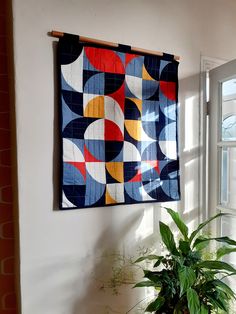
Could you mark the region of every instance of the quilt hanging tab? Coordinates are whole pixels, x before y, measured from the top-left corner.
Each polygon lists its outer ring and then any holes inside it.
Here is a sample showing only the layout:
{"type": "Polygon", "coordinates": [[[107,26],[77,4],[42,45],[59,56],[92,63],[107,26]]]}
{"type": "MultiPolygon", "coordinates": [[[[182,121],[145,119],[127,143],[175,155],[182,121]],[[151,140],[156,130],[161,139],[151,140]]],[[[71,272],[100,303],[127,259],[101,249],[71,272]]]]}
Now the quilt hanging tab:
{"type": "Polygon", "coordinates": [[[178,70],[178,62],[169,54],[158,56],[143,54],[135,54],[128,51],[127,46],[123,49],[121,44],[117,49],[104,48],[94,45],[82,44],[75,38],[64,37],[60,39],[58,47],[60,82],[61,134],[61,198],[60,205],[61,209],[67,209],[106,206],[147,202],[158,202],[175,201],[180,199],[178,144],[177,134],[178,70]]]}

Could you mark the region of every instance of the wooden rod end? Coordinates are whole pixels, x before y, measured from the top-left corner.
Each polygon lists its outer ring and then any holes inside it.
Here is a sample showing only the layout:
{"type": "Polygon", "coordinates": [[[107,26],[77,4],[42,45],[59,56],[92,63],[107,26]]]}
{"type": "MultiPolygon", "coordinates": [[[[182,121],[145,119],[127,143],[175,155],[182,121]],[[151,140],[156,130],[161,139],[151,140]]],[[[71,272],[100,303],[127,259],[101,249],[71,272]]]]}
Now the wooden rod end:
{"type": "Polygon", "coordinates": [[[49,32],[49,35],[53,37],[57,37],[57,38],[65,36],[64,35],[64,33],[62,32],[51,30],[53,31],[49,32]]]}

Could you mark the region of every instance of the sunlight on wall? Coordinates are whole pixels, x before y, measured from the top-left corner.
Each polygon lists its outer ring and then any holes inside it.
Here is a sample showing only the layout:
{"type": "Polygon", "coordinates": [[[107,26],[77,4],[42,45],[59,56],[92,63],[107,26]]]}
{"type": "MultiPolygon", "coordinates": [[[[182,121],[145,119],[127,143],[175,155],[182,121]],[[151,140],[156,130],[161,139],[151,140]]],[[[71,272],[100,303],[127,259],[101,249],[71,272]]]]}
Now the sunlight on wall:
{"type": "Polygon", "coordinates": [[[196,158],[194,159],[192,159],[185,163],[184,168],[185,176],[184,187],[183,185],[184,192],[184,196],[185,206],[184,213],[188,213],[192,211],[195,207],[195,196],[196,198],[195,191],[196,187],[192,175],[197,165],[196,166],[197,161],[196,158]]]}
{"type": "Polygon", "coordinates": [[[192,196],[194,192],[194,181],[192,180],[190,181],[185,183],[184,187],[185,197],[185,206],[184,213],[188,213],[191,212],[192,209],[194,209],[194,200],[192,196]]]}
{"type": "Polygon", "coordinates": [[[146,205],[146,206],[143,212],[143,217],[141,222],[135,233],[135,239],[138,240],[142,240],[152,235],[154,231],[153,221],[153,217],[154,205],[150,204],[152,205],[146,205]]]}
{"type": "Polygon", "coordinates": [[[196,123],[196,118],[194,114],[196,110],[195,105],[196,96],[194,96],[187,98],[185,101],[185,142],[184,151],[188,151],[195,147],[194,143],[196,139],[196,135],[195,133],[194,126],[196,123]]]}

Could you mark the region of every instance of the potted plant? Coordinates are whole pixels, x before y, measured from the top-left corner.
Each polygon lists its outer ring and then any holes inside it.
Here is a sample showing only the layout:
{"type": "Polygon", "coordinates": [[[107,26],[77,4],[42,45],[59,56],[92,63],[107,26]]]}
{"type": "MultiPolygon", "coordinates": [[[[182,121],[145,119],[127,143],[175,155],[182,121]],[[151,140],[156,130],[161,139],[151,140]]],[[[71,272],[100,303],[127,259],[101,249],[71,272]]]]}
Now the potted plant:
{"type": "Polygon", "coordinates": [[[153,261],[153,270],[144,270],[144,276],[145,280],[136,284],[135,287],[155,287],[159,292],[157,296],[146,308],[145,312],[154,312],[157,314],[201,314],[218,313],[219,310],[224,313],[229,313],[229,301],[236,297],[231,288],[225,283],[225,279],[229,276],[236,275],[236,270],[229,264],[220,260],[222,256],[236,251],[236,241],[226,237],[220,237],[212,238],[198,234],[204,227],[213,220],[226,214],[220,213],[200,224],[197,229],[190,233],[187,226],[180,217],[178,213],[169,208],[165,208],[180,231],[181,237],[177,242],[174,236],[168,225],[160,221],[159,223],[161,238],[168,252],[167,254],[162,256],[152,255],[143,256],[137,259],[135,263],[139,263],[145,260],[153,261]],[[203,249],[208,248],[211,241],[216,241],[224,244],[216,252],[216,259],[204,260],[203,255],[203,249]]]}

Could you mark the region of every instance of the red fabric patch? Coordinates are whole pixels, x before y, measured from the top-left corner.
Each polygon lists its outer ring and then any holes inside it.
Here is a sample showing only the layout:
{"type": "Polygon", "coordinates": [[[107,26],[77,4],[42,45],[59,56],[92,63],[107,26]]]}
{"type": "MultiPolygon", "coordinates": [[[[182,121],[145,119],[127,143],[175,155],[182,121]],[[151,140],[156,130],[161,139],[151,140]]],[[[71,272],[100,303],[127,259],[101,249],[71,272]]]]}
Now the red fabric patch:
{"type": "Polygon", "coordinates": [[[101,162],[101,160],[96,159],[89,151],[85,145],[84,146],[84,154],[85,162],[101,162]]]}
{"type": "Polygon", "coordinates": [[[173,82],[160,81],[160,88],[162,92],[168,99],[172,100],[176,100],[176,84],[177,83],[173,82]]]}
{"type": "Polygon", "coordinates": [[[140,171],[138,171],[138,173],[128,182],[141,182],[142,180],[142,175],[140,171]]]}
{"type": "Polygon", "coordinates": [[[98,70],[102,72],[114,73],[119,74],[124,74],[125,72],[124,67],[120,58],[114,51],[109,50],[100,48],[86,47],[84,49],[87,57],[91,64],[98,70]]]}
{"type": "Polygon", "coordinates": [[[111,97],[119,104],[120,108],[121,106],[122,112],[124,112],[125,100],[125,83],[123,83],[119,89],[115,92],[112,94],[107,95],[111,97]]]}
{"type": "Polygon", "coordinates": [[[105,120],[105,141],[123,141],[124,139],[122,134],[119,128],[116,124],[109,120],[105,120]]]}

